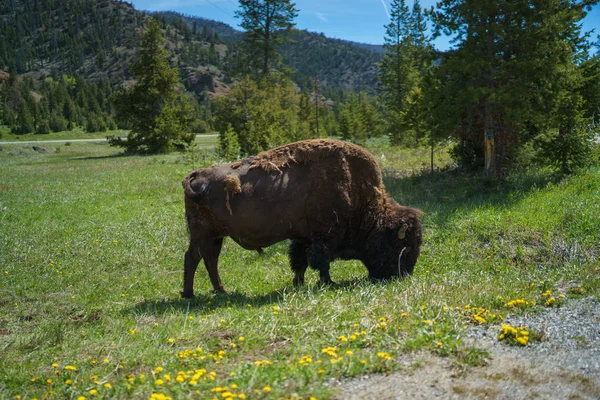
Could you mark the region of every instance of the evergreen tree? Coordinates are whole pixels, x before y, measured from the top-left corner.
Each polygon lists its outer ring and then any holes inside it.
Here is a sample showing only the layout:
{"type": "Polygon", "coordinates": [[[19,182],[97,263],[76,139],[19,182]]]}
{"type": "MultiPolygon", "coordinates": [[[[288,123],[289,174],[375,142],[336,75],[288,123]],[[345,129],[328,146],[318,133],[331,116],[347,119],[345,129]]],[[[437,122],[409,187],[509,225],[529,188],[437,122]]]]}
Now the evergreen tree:
{"type": "Polygon", "coordinates": [[[237,137],[236,133],[231,125],[228,125],[227,129],[219,134],[219,155],[227,160],[235,160],[239,158],[240,154],[240,146],[237,137]]]}
{"type": "Polygon", "coordinates": [[[120,90],[114,93],[113,101],[117,120],[128,125],[131,130],[126,140],[110,137],[110,144],[123,147],[129,152],[159,153],[165,152],[190,144],[194,137],[193,134],[185,133],[192,118],[192,108],[188,99],[178,91],[179,78],[177,70],[169,67],[167,52],[162,46],[163,40],[159,23],[152,19],[148,18],[140,46],[140,60],[131,65],[130,69],[137,82],[129,88],[120,90]]]}
{"type": "MultiPolygon", "coordinates": [[[[563,132],[572,131],[578,124],[581,104],[572,92],[581,87],[580,69],[575,67],[580,61],[584,44],[580,34],[580,22],[586,13],[586,7],[598,1],[554,0],[547,1],[499,2],[488,0],[443,0],[438,5],[439,9],[433,15],[437,31],[452,35],[456,47],[444,56],[437,71],[438,81],[443,83],[439,88],[438,96],[441,100],[434,111],[438,129],[452,133],[460,138],[454,154],[462,165],[483,167],[488,176],[506,171],[522,144],[540,135],[548,136],[551,131],[563,132]]],[[[561,140],[553,142],[560,147],[561,140]]]]}
{"type": "Polygon", "coordinates": [[[244,54],[245,64],[251,72],[258,71],[262,76],[266,76],[279,61],[278,47],[285,42],[290,31],[295,25],[293,21],[299,13],[294,4],[291,0],[240,0],[240,10],[236,12],[236,17],[241,19],[240,26],[245,29],[244,38],[244,54]]]}
{"type": "Polygon", "coordinates": [[[301,95],[297,94],[291,81],[276,74],[272,74],[258,83],[247,77],[235,84],[229,93],[215,101],[215,128],[224,135],[230,125],[236,133],[242,155],[254,154],[267,149],[292,141],[306,139],[312,136],[307,122],[300,119],[300,103],[301,95]]]}
{"type": "Polygon", "coordinates": [[[381,63],[379,79],[381,98],[384,106],[386,127],[393,144],[405,143],[412,136],[417,144],[419,139],[425,134],[424,129],[415,129],[414,113],[423,114],[421,98],[418,94],[422,92],[421,86],[424,74],[430,73],[431,57],[431,47],[425,33],[427,28],[422,10],[419,1],[415,0],[411,11],[404,0],[392,0],[390,14],[390,22],[386,27],[386,35],[384,39],[384,45],[385,55],[381,63]]]}

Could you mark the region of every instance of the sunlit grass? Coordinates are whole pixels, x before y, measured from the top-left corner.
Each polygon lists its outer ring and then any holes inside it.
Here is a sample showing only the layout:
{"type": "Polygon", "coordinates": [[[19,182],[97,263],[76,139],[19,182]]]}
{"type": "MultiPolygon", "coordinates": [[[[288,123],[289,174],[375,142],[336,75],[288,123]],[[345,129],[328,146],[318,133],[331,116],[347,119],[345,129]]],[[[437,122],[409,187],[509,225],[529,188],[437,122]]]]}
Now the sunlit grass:
{"type": "MultiPolygon", "coordinates": [[[[183,257],[187,244],[180,179],[191,170],[217,160],[210,148],[217,139],[202,138],[196,152],[153,156],[120,156],[120,150],[98,143],[75,143],[40,154],[24,146],[1,146],[0,163],[0,398],[44,398],[149,398],[155,396],[214,398],[327,398],[335,392],[331,379],[397,370],[404,353],[425,350],[463,364],[479,364],[486,354],[463,343],[464,331],[485,323],[499,326],[506,314],[532,312],[547,306],[559,306],[563,298],[599,293],[600,281],[598,216],[600,212],[600,170],[596,170],[557,182],[545,176],[500,180],[446,172],[407,174],[406,169],[420,170],[429,155],[372,145],[385,168],[387,189],[399,202],[424,209],[424,246],[413,277],[374,285],[366,279],[366,269],[358,262],[333,262],[332,271],[335,288],[320,288],[316,272],[308,271],[306,287],[293,289],[285,242],[268,248],[263,256],[244,250],[227,239],[220,260],[221,276],[229,295],[214,295],[202,264],[196,276],[196,299],[181,300],[183,257]],[[558,281],[571,281],[568,294],[555,290],[558,281]],[[523,298],[530,304],[515,306],[510,302],[523,298]]],[[[438,169],[448,165],[446,156],[440,153],[438,169]]]]}

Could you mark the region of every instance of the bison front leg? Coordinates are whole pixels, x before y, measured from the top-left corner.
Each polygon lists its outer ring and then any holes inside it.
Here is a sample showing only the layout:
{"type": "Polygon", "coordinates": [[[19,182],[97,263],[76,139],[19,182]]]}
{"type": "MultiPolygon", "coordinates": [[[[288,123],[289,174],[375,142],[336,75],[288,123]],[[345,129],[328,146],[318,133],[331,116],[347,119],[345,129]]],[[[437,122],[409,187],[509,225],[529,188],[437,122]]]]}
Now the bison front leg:
{"type": "Polygon", "coordinates": [[[314,235],[310,246],[308,249],[308,261],[311,267],[319,271],[321,284],[329,285],[333,285],[334,283],[331,279],[329,271],[331,258],[330,258],[328,249],[326,244],[318,235],[314,235]]]}
{"type": "Polygon", "coordinates": [[[201,253],[212,284],[215,292],[226,293],[222,285],[218,271],[218,260],[222,246],[223,238],[217,238],[210,240],[202,241],[200,248],[201,253]]]}
{"type": "Polygon", "coordinates": [[[305,272],[308,266],[307,250],[307,246],[303,243],[298,241],[293,240],[290,245],[289,250],[289,257],[291,268],[295,272],[295,276],[293,282],[294,286],[296,287],[304,285],[305,272]]]}

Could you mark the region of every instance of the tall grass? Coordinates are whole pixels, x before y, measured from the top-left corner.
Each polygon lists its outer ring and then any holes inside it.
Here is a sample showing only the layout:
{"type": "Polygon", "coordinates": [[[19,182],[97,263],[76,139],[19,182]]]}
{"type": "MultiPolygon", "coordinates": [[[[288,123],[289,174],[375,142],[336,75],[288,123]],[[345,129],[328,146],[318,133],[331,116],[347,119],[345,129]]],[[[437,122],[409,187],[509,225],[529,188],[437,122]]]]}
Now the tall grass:
{"type": "Polygon", "coordinates": [[[413,277],[373,285],[366,278],[366,269],[358,262],[333,262],[332,271],[335,288],[319,288],[317,273],[308,271],[306,287],[293,289],[285,242],[268,248],[263,256],[242,249],[227,239],[220,260],[221,276],[229,295],[213,295],[206,271],[198,268],[195,300],[181,300],[183,255],[188,245],[180,181],[189,170],[214,162],[213,142],[203,141],[194,153],[153,156],[123,156],[105,144],[73,144],[56,152],[37,153],[24,146],[2,146],[0,161],[0,397],[43,398],[139,398],[155,396],[213,398],[327,398],[336,391],[331,379],[400,369],[404,353],[428,350],[462,365],[482,362],[485,354],[462,343],[463,332],[480,323],[500,324],[500,314],[533,312],[544,304],[546,290],[569,297],[599,293],[600,280],[598,216],[600,212],[600,169],[560,180],[544,175],[495,180],[443,170],[449,161],[440,154],[436,173],[418,172],[428,166],[428,153],[400,152],[377,143],[368,144],[386,169],[386,188],[399,202],[425,210],[423,249],[413,277]],[[520,308],[507,305],[510,300],[524,298],[537,304],[520,308]],[[485,323],[473,317],[480,311],[485,323]]]}

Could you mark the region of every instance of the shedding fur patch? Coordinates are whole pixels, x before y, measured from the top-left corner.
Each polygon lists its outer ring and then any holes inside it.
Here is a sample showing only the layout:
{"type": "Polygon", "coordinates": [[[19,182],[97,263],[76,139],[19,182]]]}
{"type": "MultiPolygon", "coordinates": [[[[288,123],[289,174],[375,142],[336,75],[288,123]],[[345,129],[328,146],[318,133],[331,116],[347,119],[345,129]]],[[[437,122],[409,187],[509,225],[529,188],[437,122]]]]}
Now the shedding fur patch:
{"type": "Polygon", "coordinates": [[[242,189],[241,188],[241,183],[238,177],[232,176],[230,175],[225,178],[225,186],[224,190],[226,193],[226,206],[230,214],[230,215],[234,215],[230,203],[230,192],[232,196],[236,194],[241,193],[242,189]]]}
{"type": "Polygon", "coordinates": [[[253,161],[251,168],[260,168],[267,172],[277,171],[281,173],[281,168],[288,167],[291,163],[306,164],[316,162],[327,157],[332,153],[342,153],[348,155],[360,156],[365,157],[365,150],[354,144],[337,140],[323,139],[314,139],[293,143],[263,152],[257,155],[253,161]]]}

